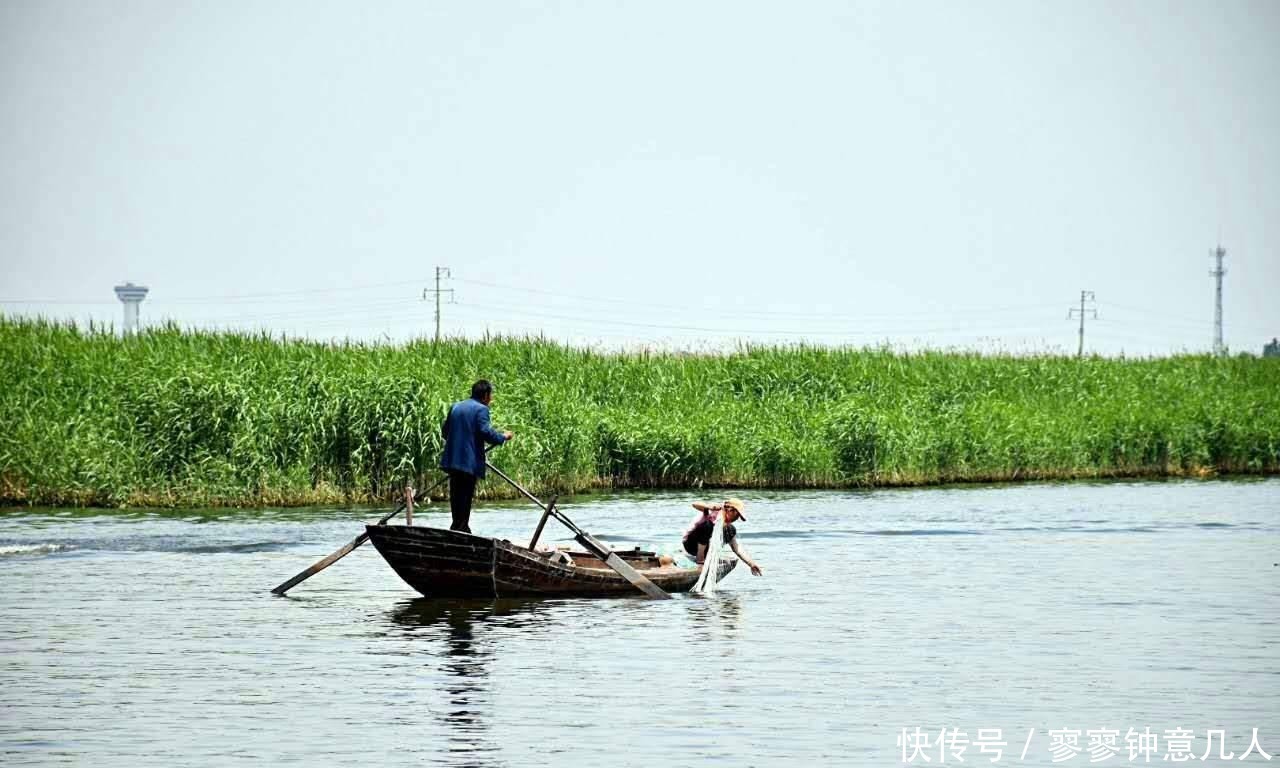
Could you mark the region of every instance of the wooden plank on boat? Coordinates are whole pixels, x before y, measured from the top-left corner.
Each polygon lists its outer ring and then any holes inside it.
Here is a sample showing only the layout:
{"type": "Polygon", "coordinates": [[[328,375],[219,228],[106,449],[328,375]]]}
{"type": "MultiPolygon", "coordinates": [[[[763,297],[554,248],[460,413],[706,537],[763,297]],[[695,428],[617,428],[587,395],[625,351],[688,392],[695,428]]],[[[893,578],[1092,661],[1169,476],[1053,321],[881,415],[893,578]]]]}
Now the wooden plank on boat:
{"type": "Polygon", "coordinates": [[[606,561],[614,570],[625,578],[632,584],[643,591],[651,597],[659,599],[670,599],[670,595],[643,576],[623,560],[615,553],[610,553],[606,561]]]}

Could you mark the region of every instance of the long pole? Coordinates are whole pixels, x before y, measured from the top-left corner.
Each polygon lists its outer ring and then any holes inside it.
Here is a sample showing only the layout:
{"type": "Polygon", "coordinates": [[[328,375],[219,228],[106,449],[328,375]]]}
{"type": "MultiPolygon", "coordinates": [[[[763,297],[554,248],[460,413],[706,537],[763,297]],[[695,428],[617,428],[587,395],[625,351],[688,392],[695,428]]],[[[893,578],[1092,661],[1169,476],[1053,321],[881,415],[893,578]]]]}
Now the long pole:
{"type": "Polygon", "coordinates": [[[1086,302],[1095,300],[1095,292],[1082,290],[1080,297],[1080,305],[1078,309],[1074,308],[1069,309],[1068,314],[1068,319],[1073,318],[1078,311],[1079,315],[1078,344],[1077,358],[1083,358],[1083,352],[1084,332],[1085,326],[1085,318],[1087,312],[1092,312],[1093,318],[1097,318],[1097,310],[1086,309],[1086,302]]]}
{"type": "Polygon", "coordinates": [[[1082,290],[1080,301],[1080,319],[1078,335],[1078,358],[1082,357],[1083,351],[1084,330],[1085,316],[1085,298],[1086,292],[1082,290]]]}
{"type": "Polygon", "coordinates": [[[426,301],[428,293],[434,293],[435,309],[434,313],[435,327],[434,339],[437,344],[440,340],[441,328],[441,306],[443,293],[449,293],[452,302],[453,296],[453,289],[441,289],[441,280],[451,278],[450,268],[436,266],[435,271],[435,289],[427,288],[423,289],[422,299],[426,301]]]}

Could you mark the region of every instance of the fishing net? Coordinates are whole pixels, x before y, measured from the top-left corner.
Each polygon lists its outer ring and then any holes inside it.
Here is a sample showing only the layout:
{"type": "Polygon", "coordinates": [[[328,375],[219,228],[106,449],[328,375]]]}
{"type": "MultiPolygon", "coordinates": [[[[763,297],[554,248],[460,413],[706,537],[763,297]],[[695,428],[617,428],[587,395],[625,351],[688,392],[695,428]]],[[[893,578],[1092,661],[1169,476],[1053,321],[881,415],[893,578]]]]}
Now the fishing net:
{"type": "Polygon", "coordinates": [[[692,591],[704,594],[713,594],[716,590],[718,577],[719,565],[722,555],[724,540],[725,516],[724,512],[716,515],[712,534],[704,560],[702,571],[692,591]]]}

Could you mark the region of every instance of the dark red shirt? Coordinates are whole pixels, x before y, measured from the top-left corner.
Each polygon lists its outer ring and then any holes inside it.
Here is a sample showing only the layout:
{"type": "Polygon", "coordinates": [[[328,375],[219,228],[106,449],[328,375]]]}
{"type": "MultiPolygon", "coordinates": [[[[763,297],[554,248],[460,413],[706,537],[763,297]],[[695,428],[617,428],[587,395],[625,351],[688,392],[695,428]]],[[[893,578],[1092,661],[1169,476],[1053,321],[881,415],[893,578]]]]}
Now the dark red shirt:
{"type": "MultiPolygon", "coordinates": [[[[714,529],[715,517],[705,514],[685,533],[683,540],[683,547],[690,555],[697,557],[699,544],[709,546],[714,529]]],[[[724,541],[726,545],[736,538],[736,529],[732,523],[727,523],[724,530],[724,541]]]]}

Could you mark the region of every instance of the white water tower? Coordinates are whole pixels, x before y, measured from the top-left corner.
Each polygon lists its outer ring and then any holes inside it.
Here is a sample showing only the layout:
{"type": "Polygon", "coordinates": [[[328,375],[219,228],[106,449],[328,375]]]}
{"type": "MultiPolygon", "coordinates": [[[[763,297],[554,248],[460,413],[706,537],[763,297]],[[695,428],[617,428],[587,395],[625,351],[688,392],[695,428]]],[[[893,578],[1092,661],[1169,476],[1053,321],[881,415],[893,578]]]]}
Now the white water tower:
{"type": "Polygon", "coordinates": [[[114,289],[117,296],[123,304],[124,319],[122,331],[125,336],[136,334],[139,326],[139,305],[146,296],[149,289],[144,286],[138,286],[129,281],[124,284],[115,286],[114,289]]]}

